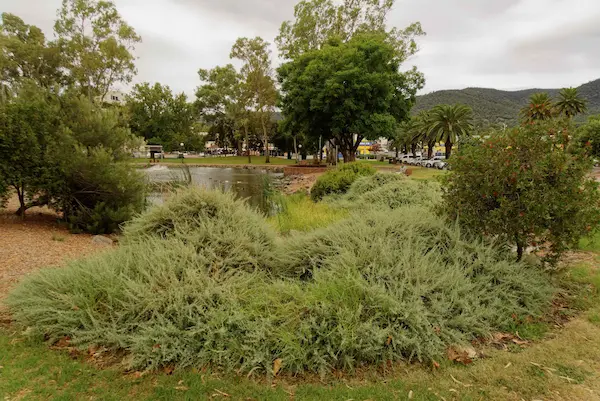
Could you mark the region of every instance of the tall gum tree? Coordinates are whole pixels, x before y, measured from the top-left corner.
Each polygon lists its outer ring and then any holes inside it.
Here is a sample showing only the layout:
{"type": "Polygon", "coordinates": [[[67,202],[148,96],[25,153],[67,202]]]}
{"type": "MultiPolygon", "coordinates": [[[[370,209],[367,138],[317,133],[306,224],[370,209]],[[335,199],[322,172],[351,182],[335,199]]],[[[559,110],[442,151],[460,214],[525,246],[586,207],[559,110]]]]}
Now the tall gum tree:
{"type": "Polygon", "coordinates": [[[270,57],[269,43],[259,37],[251,38],[239,38],[233,46],[230,56],[233,59],[237,59],[243,62],[241,70],[242,77],[246,94],[244,97],[248,100],[248,105],[253,111],[259,121],[262,130],[263,144],[266,158],[265,162],[270,164],[269,145],[269,129],[268,127],[271,123],[278,96],[270,57]]]}
{"type": "Polygon", "coordinates": [[[55,24],[55,32],[58,38],[57,42],[64,59],[64,66],[72,83],[84,94],[92,100],[103,99],[113,85],[117,83],[130,83],[136,72],[134,52],[135,47],[141,40],[133,28],[123,20],[112,1],[94,0],[63,0],[62,7],[58,13],[58,19],[55,24]]]}

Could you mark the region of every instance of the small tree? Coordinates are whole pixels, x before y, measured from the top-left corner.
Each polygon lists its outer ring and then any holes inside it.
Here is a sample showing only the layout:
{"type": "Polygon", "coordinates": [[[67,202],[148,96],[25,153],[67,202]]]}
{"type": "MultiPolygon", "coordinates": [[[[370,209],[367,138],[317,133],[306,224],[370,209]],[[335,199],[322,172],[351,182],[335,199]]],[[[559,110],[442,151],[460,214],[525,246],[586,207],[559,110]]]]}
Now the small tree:
{"type": "Polygon", "coordinates": [[[169,86],[158,83],[151,85],[147,83],[134,85],[133,90],[127,98],[126,107],[129,118],[129,124],[133,133],[138,136],[142,137],[153,144],[162,144],[166,151],[171,151],[179,148],[179,143],[183,142],[187,145],[197,136],[192,133],[195,120],[194,109],[193,105],[187,101],[187,97],[184,93],[174,94],[169,86]]]}
{"type": "Polygon", "coordinates": [[[562,141],[564,132],[570,128],[557,122],[545,123],[538,122],[505,132],[497,132],[481,143],[463,146],[458,156],[451,163],[453,172],[445,178],[446,185],[444,199],[451,219],[455,219],[475,232],[483,235],[502,239],[516,246],[518,259],[522,258],[524,251],[527,247],[535,247],[544,251],[545,261],[555,264],[564,251],[597,226],[600,217],[598,184],[589,176],[591,161],[583,155],[565,152],[562,141]]]}
{"type": "Polygon", "coordinates": [[[62,146],[68,145],[65,140],[59,139],[60,132],[58,115],[59,111],[58,102],[52,95],[32,84],[21,89],[18,96],[0,105],[0,176],[3,183],[0,187],[10,187],[16,194],[20,204],[17,214],[23,216],[28,208],[45,203],[40,200],[48,187],[55,180],[62,146]]]}

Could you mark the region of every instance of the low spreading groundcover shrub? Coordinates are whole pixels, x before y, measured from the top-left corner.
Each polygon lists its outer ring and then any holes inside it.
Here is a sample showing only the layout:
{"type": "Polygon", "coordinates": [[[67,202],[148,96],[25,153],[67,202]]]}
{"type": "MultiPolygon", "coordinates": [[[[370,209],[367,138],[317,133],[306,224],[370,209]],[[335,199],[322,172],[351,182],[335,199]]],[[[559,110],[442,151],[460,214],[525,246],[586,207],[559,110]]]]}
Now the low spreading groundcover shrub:
{"type": "MultiPolygon", "coordinates": [[[[126,227],[123,244],[115,251],[72,263],[63,269],[47,269],[26,279],[7,299],[16,319],[35,333],[43,334],[52,341],[68,335],[74,345],[84,348],[93,345],[128,351],[128,368],[156,369],[162,366],[193,367],[213,366],[227,371],[272,373],[273,361],[280,358],[284,370],[293,373],[351,370],[365,364],[404,360],[429,360],[440,357],[450,345],[459,344],[510,326],[514,319],[540,315],[550,302],[553,290],[545,273],[518,262],[501,248],[468,239],[458,227],[445,225],[428,207],[414,205],[350,213],[348,217],[330,226],[307,233],[275,238],[264,218],[224,193],[195,191],[181,193],[165,205],[145,213],[126,227]]],[[[386,185],[402,185],[400,180],[386,185]]]]}

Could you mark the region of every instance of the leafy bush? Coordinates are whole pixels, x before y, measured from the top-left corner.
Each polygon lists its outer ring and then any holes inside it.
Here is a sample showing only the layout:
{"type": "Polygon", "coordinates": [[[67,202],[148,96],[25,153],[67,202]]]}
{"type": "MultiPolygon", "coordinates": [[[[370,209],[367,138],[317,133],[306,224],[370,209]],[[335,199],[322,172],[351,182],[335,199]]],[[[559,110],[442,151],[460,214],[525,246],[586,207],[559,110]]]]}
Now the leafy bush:
{"type": "Polygon", "coordinates": [[[600,115],[596,116],[593,116],[588,119],[587,123],[580,126],[577,131],[575,140],[577,145],[581,148],[586,150],[591,156],[597,159],[600,159],[600,115]]]}
{"type": "Polygon", "coordinates": [[[569,135],[569,127],[558,122],[544,123],[540,122],[505,132],[498,132],[479,145],[463,147],[459,156],[452,161],[453,172],[446,177],[445,202],[452,220],[457,219],[472,231],[484,235],[495,236],[516,245],[519,260],[527,247],[544,247],[546,261],[554,265],[562,253],[570,246],[576,245],[582,235],[594,229],[600,220],[600,196],[597,183],[589,175],[592,164],[590,159],[584,155],[565,152],[563,142],[569,135]]]}
{"type": "Polygon", "coordinates": [[[377,172],[373,167],[360,163],[347,163],[336,169],[328,172],[321,176],[313,186],[311,190],[311,198],[316,201],[321,199],[327,195],[345,193],[355,180],[356,181],[359,177],[373,175],[377,172]]]}
{"type": "Polygon", "coordinates": [[[134,168],[124,163],[115,163],[111,152],[99,147],[88,152],[78,151],[73,155],[63,182],[55,188],[54,205],[57,209],[62,210],[72,230],[77,231],[84,231],[96,234],[110,233],[116,231],[122,223],[128,220],[141,211],[145,205],[145,177],[134,168]]]}
{"type": "Polygon", "coordinates": [[[180,193],[163,206],[150,210],[126,226],[125,243],[115,251],[72,263],[65,269],[47,269],[25,279],[7,300],[17,320],[53,341],[68,335],[74,345],[84,348],[93,345],[128,351],[130,368],[156,369],[166,365],[181,367],[211,366],[238,372],[272,372],[273,360],[282,359],[284,371],[295,373],[310,371],[324,373],[333,368],[350,370],[367,363],[440,358],[447,346],[468,341],[510,325],[515,318],[539,315],[548,304],[553,291],[544,273],[507,259],[505,251],[465,237],[457,226],[448,226],[428,209],[414,206],[379,212],[372,210],[309,233],[279,239],[276,251],[272,246],[272,236],[260,216],[238,201],[223,193],[192,190],[180,193]]]}
{"type": "Polygon", "coordinates": [[[411,180],[400,174],[378,173],[373,176],[360,178],[351,186],[347,194],[338,200],[338,203],[346,208],[364,209],[372,207],[377,208],[386,207],[392,209],[396,209],[403,206],[414,205],[437,205],[441,199],[441,193],[439,184],[435,182],[411,180]]]}
{"type": "Polygon", "coordinates": [[[10,194],[9,190],[9,186],[0,178],[0,209],[4,208],[8,200],[9,194],[10,194]]]}
{"type": "Polygon", "coordinates": [[[247,205],[243,200],[237,199],[229,192],[209,191],[196,187],[192,187],[176,193],[162,205],[152,208],[125,225],[123,242],[128,243],[142,242],[149,238],[169,239],[174,238],[184,241],[195,248],[197,252],[213,260],[214,269],[222,269],[237,268],[251,270],[264,267],[266,259],[270,257],[275,238],[274,232],[262,216],[247,205]]]}

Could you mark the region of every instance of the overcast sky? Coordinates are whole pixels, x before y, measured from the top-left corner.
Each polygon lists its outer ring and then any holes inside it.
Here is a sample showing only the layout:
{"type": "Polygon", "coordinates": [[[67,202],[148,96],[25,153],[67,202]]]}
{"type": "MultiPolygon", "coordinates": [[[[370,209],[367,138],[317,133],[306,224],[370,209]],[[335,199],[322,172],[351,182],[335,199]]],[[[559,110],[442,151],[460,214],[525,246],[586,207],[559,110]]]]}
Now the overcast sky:
{"type": "MultiPolygon", "coordinates": [[[[502,89],[549,88],[579,85],[600,77],[600,0],[397,0],[389,22],[391,26],[403,27],[414,21],[420,21],[428,35],[420,40],[420,53],[408,61],[425,73],[427,83],[423,92],[476,86],[502,89]]],[[[199,82],[197,70],[230,62],[229,51],[236,38],[260,36],[272,43],[283,20],[292,18],[294,4],[299,0],[115,0],[118,10],[144,39],[136,50],[138,73],[135,82],[149,81],[167,84],[177,91],[192,95],[199,82]]],[[[15,13],[30,24],[39,25],[51,38],[53,24],[61,0],[0,0],[0,11],[15,13]]]]}

